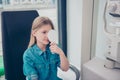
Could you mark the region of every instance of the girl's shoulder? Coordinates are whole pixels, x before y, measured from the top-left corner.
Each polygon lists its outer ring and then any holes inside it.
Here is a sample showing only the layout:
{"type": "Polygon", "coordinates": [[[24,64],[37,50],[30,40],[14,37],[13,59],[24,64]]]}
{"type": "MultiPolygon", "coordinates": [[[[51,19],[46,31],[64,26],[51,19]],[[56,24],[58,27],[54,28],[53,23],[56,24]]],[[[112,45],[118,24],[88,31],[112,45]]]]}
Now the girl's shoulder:
{"type": "Polygon", "coordinates": [[[31,55],[33,51],[32,47],[28,47],[30,48],[27,48],[24,52],[23,56],[25,57],[26,56],[30,56],[31,55]]]}

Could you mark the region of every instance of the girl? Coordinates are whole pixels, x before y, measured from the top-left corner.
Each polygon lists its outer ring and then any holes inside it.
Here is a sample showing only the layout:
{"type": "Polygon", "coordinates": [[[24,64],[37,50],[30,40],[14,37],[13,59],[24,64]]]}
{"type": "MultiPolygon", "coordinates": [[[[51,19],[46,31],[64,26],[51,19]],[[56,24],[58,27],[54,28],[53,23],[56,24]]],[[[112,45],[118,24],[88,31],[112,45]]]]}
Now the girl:
{"type": "Polygon", "coordinates": [[[23,65],[23,69],[24,75],[25,75],[27,80],[63,80],[57,77],[57,67],[60,67],[63,71],[67,71],[69,68],[69,63],[65,55],[64,56],[64,52],[54,43],[50,43],[50,41],[48,39],[47,35],[49,31],[49,30],[54,29],[53,23],[52,22],[49,18],[45,17],[40,17],[38,16],[33,22],[32,26],[30,42],[29,41],[28,49],[26,49],[25,53],[24,51],[23,60],[24,64],[23,65]]]}

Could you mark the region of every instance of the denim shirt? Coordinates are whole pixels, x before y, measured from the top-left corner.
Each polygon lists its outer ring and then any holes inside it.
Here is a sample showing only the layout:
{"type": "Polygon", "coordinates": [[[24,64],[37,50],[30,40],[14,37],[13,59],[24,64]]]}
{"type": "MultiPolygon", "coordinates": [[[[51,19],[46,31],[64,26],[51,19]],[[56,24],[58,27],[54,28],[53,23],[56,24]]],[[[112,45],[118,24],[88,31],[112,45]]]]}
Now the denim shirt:
{"type": "Polygon", "coordinates": [[[63,80],[59,78],[57,76],[57,67],[60,66],[60,60],[59,55],[55,53],[53,55],[51,52],[49,48],[49,44],[46,48],[46,51],[43,52],[36,44],[26,50],[24,53],[23,58],[23,62],[24,62],[23,66],[23,70],[25,77],[26,75],[26,80],[63,80]]]}

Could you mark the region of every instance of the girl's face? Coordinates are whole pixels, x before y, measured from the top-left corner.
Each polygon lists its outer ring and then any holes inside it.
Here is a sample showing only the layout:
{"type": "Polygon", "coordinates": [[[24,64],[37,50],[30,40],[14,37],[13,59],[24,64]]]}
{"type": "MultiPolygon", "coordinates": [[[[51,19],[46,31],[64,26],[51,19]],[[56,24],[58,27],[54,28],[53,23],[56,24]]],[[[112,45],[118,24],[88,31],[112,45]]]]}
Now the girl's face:
{"type": "Polygon", "coordinates": [[[37,31],[33,31],[32,33],[35,38],[36,36],[37,43],[40,44],[46,45],[50,42],[49,41],[47,36],[50,29],[51,30],[52,29],[51,25],[47,24],[48,25],[44,25],[40,27],[37,31]]]}

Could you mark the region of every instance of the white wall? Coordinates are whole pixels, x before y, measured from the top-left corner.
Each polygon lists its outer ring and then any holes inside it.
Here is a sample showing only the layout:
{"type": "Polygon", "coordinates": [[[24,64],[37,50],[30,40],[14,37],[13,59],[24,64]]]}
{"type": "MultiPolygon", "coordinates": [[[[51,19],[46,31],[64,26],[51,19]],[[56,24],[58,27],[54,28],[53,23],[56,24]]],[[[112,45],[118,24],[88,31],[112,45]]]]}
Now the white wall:
{"type": "Polygon", "coordinates": [[[68,50],[68,56],[70,63],[74,65],[80,69],[81,59],[81,36],[82,30],[81,32],[82,28],[82,0],[67,0],[67,42],[68,46],[67,44],[68,50]]]}

